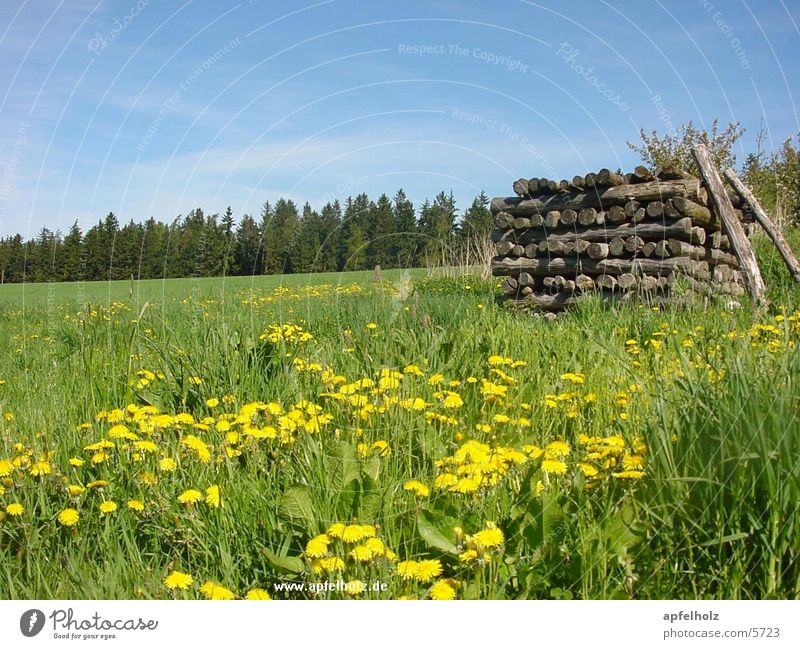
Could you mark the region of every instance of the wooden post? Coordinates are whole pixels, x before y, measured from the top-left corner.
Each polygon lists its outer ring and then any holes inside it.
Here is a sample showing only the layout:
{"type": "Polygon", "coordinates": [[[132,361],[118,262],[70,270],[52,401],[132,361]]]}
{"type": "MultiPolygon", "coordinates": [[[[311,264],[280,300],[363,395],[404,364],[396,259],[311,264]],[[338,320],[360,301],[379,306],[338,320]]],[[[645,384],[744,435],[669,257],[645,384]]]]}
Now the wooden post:
{"type": "Polygon", "coordinates": [[[733,169],[729,168],[724,171],[724,175],[745,203],[749,205],[759,223],[773,242],[781,255],[794,280],[800,283],[800,264],[780,231],[768,216],[758,201],[749,189],[740,180],[733,169]]]}
{"type": "Polygon", "coordinates": [[[758,305],[764,302],[765,287],[751,243],[747,238],[741,224],[735,214],[733,206],[725,190],[722,180],[713,164],[707,149],[703,144],[697,144],[692,150],[696,162],[707,188],[712,203],[719,217],[722,227],[729,237],[734,253],[738,259],[744,282],[750,296],[758,305]]]}

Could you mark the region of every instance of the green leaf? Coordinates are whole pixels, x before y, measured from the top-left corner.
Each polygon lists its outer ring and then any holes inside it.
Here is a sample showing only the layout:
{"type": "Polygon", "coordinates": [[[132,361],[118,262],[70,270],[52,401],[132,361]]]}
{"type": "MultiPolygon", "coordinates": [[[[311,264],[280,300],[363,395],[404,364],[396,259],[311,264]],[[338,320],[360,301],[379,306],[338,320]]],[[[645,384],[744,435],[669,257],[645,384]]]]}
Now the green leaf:
{"type": "Polygon", "coordinates": [[[263,552],[270,564],[277,570],[284,573],[293,574],[299,574],[303,572],[305,568],[305,565],[302,559],[298,557],[280,556],[277,555],[267,548],[263,548],[263,552]]]}
{"type": "Polygon", "coordinates": [[[300,524],[305,524],[310,530],[314,525],[316,521],[313,505],[309,491],[306,486],[298,485],[288,487],[280,498],[279,503],[279,510],[283,516],[289,519],[291,523],[300,524]]]}
{"type": "Polygon", "coordinates": [[[458,550],[454,544],[445,534],[441,529],[444,527],[442,519],[431,512],[422,509],[418,514],[417,519],[417,525],[418,531],[422,539],[430,546],[446,553],[457,554],[458,550]]]}
{"type": "Polygon", "coordinates": [[[332,467],[331,476],[331,482],[334,489],[340,492],[348,488],[352,482],[357,481],[361,474],[361,469],[352,444],[342,441],[335,446],[331,452],[332,467]]]}

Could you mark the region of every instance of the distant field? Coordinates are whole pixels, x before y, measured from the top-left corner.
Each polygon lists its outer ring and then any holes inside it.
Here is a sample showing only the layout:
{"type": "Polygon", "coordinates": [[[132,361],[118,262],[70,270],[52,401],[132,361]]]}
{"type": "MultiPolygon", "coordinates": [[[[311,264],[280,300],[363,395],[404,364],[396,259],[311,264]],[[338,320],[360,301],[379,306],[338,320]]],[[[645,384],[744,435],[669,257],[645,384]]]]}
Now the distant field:
{"type": "Polygon", "coordinates": [[[0,597],[7,598],[705,598],[800,597],[800,488],[799,296],[771,248],[759,246],[772,301],[766,310],[705,308],[657,311],[633,304],[617,310],[592,301],[552,322],[512,313],[494,304],[496,285],[473,276],[430,277],[423,271],[328,275],[13,286],[0,286],[0,597]]]}

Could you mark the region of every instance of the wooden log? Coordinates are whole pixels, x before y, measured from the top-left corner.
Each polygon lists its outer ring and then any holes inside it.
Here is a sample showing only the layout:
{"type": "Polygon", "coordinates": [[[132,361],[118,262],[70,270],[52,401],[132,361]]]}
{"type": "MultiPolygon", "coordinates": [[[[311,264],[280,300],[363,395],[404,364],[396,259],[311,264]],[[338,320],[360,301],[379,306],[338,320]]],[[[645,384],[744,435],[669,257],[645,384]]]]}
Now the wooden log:
{"type": "Polygon", "coordinates": [[[586,253],[590,244],[589,240],[582,239],[578,239],[574,241],[575,245],[575,253],[579,255],[586,253]]]}
{"type": "Polygon", "coordinates": [[[568,209],[561,212],[560,216],[560,220],[562,225],[567,226],[573,225],[577,222],[578,214],[575,210],[568,209]]]}
{"type": "Polygon", "coordinates": [[[623,290],[630,290],[636,287],[638,283],[638,277],[630,273],[622,273],[617,279],[619,288],[623,290]]]}
{"type": "Polygon", "coordinates": [[[605,219],[607,222],[616,224],[625,222],[627,217],[625,208],[620,206],[610,206],[606,212],[605,219]]]}
{"type": "Polygon", "coordinates": [[[624,251],[625,238],[621,236],[617,235],[612,238],[609,243],[609,255],[611,256],[618,257],[622,255],[624,251]]]}
{"type": "Polygon", "coordinates": [[[506,295],[516,295],[518,291],[519,285],[517,279],[513,277],[505,277],[502,284],[501,291],[506,295]]]}
{"type": "Polygon", "coordinates": [[[583,274],[578,274],[575,279],[576,289],[585,292],[593,290],[595,287],[595,283],[593,278],[587,275],[583,274]]]}
{"type": "Polygon", "coordinates": [[[613,290],[617,287],[618,281],[614,276],[604,274],[599,276],[595,280],[595,284],[600,288],[608,290],[613,290]]]}
{"type": "Polygon", "coordinates": [[[635,200],[631,200],[626,203],[624,207],[625,214],[629,219],[633,219],[637,212],[641,206],[640,202],[635,200]]]}
{"type": "Polygon", "coordinates": [[[739,265],[744,278],[744,282],[750,296],[758,304],[764,303],[765,285],[752,247],[744,232],[741,224],[733,212],[733,207],[726,193],[721,179],[713,163],[706,147],[702,144],[697,144],[693,149],[693,155],[710,194],[710,199],[720,220],[722,228],[729,237],[733,251],[739,261],[739,265]]]}
{"type": "Polygon", "coordinates": [[[544,216],[540,214],[531,214],[529,217],[532,229],[533,228],[541,227],[544,223],[544,216]]]}
{"type": "Polygon", "coordinates": [[[729,266],[722,264],[713,268],[711,279],[714,282],[721,283],[733,281],[734,277],[733,273],[733,269],[729,266]]]}
{"type": "Polygon", "coordinates": [[[636,166],[633,173],[637,183],[641,183],[650,182],[654,180],[654,175],[646,167],[639,165],[641,166],[636,166]]]}
{"type": "Polygon", "coordinates": [[[575,175],[571,182],[572,186],[577,190],[584,190],[585,186],[585,182],[583,176],[575,175]]]}
{"type": "Polygon", "coordinates": [[[523,287],[528,286],[536,286],[536,278],[529,273],[525,272],[521,272],[517,278],[518,284],[523,287]]]}
{"type": "Polygon", "coordinates": [[[775,245],[792,277],[796,282],[800,282],[800,264],[780,231],[766,213],[754,195],[740,180],[733,169],[729,168],[724,171],[725,177],[741,197],[744,203],[750,207],[755,219],[761,226],[775,245]]]}
{"type": "Polygon", "coordinates": [[[512,183],[513,191],[519,196],[528,196],[528,180],[523,178],[519,178],[512,183]]]}
{"type": "Polygon", "coordinates": [[[657,242],[653,255],[654,257],[663,259],[671,256],[668,246],[667,241],[663,240],[657,242]]]}
{"type": "Polygon", "coordinates": [[[645,243],[642,247],[641,253],[646,257],[651,257],[655,251],[656,245],[657,245],[654,241],[650,241],[645,243]]]}
{"type": "Polygon", "coordinates": [[[530,258],[534,258],[538,256],[538,243],[532,243],[525,246],[525,251],[524,256],[530,258]]]}
{"type": "Polygon", "coordinates": [[[725,250],[729,249],[730,245],[728,237],[720,232],[721,231],[711,232],[709,242],[711,247],[725,250]]]}
{"type": "Polygon", "coordinates": [[[526,229],[531,227],[531,222],[530,218],[524,217],[517,217],[512,221],[513,228],[518,230],[522,229],[526,229]]]}
{"type": "Polygon", "coordinates": [[[595,242],[590,244],[586,251],[588,256],[592,259],[603,259],[608,257],[609,253],[609,246],[607,243],[595,242]]]}
{"type": "Polygon", "coordinates": [[[515,244],[511,252],[512,255],[519,257],[524,256],[525,249],[523,245],[515,244]]]}
{"type": "Polygon", "coordinates": [[[597,212],[596,220],[596,224],[599,225],[604,225],[606,222],[606,212],[605,210],[601,210],[597,212]]]}
{"type": "Polygon", "coordinates": [[[560,193],[549,196],[542,196],[530,198],[514,197],[499,197],[492,199],[490,211],[494,214],[500,211],[506,211],[518,216],[528,216],[532,214],[545,214],[551,210],[573,209],[577,211],[586,207],[601,209],[616,205],[624,205],[631,200],[636,200],[642,203],[657,200],[663,201],[676,196],[680,196],[701,204],[706,200],[705,191],[697,180],[680,180],[666,182],[656,181],[632,185],[627,184],[605,188],[599,188],[595,191],[573,192],[560,193]]]}
{"type": "Polygon", "coordinates": [[[664,215],[668,218],[674,219],[682,217],[682,215],[679,210],[675,207],[673,199],[669,199],[664,202],[664,215]]]}
{"type": "MultiPolygon", "coordinates": [[[[538,242],[545,238],[549,240],[574,241],[581,239],[585,239],[590,242],[601,241],[608,241],[617,236],[626,237],[636,235],[641,237],[644,241],[658,240],[671,237],[702,245],[703,241],[697,240],[690,218],[684,218],[671,223],[653,222],[638,223],[627,223],[614,226],[596,227],[598,226],[577,227],[561,232],[548,232],[532,229],[521,231],[510,231],[505,237],[523,245],[533,242],[538,242]]],[[[697,232],[702,232],[702,236],[706,236],[702,229],[697,228],[697,232]]]]}
{"type": "Polygon", "coordinates": [[[563,253],[566,257],[575,253],[575,242],[563,242],[563,253]]]}
{"type": "Polygon", "coordinates": [[[588,226],[597,224],[597,210],[592,207],[582,208],[578,214],[578,223],[585,226],[588,226]]]}
{"type": "Polygon", "coordinates": [[[635,235],[626,238],[624,246],[625,251],[632,254],[638,253],[644,246],[645,244],[644,240],[640,237],[635,235]]]}
{"type": "Polygon", "coordinates": [[[544,224],[545,229],[553,229],[557,228],[560,222],[561,215],[559,211],[552,210],[546,213],[544,224]]]}
{"type": "Polygon", "coordinates": [[[519,295],[524,298],[525,297],[533,294],[534,292],[534,287],[528,286],[526,286],[521,288],[519,295]]]}
{"type": "Polygon", "coordinates": [[[543,194],[547,194],[551,193],[550,183],[551,183],[550,179],[546,178],[539,178],[538,183],[539,192],[543,194]]]}
{"type": "Polygon", "coordinates": [[[708,263],[703,261],[697,261],[682,257],[669,258],[661,260],[639,259],[615,259],[609,258],[600,260],[582,259],[570,259],[561,257],[534,259],[525,258],[495,257],[491,263],[492,273],[496,276],[516,276],[523,271],[538,277],[557,274],[568,275],[584,274],[594,276],[606,274],[615,276],[626,272],[638,275],[645,274],[660,276],[677,273],[689,275],[699,279],[708,279],[710,275],[708,263]]]}
{"type": "Polygon", "coordinates": [[[660,201],[656,200],[648,203],[646,207],[646,213],[649,218],[661,218],[664,213],[664,204],[660,201]]]}
{"type": "Polygon", "coordinates": [[[644,275],[639,278],[639,282],[638,287],[641,291],[650,292],[657,290],[657,278],[650,275],[644,275]]]}
{"type": "Polygon", "coordinates": [[[629,184],[633,183],[638,182],[634,173],[629,172],[624,174],[624,178],[626,183],[629,184]]]}
{"type": "Polygon", "coordinates": [[[717,218],[708,208],[683,197],[677,196],[672,198],[673,205],[682,215],[690,217],[695,225],[707,227],[715,229],[719,229],[719,223],[717,218]]]}
{"type": "Polygon", "coordinates": [[[631,218],[632,223],[639,223],[645,220],[646,216],[646,209],[643,207],[639,207],[631,218]]]}
{"type": "Polygon", "coordinates": [[[697,260],[703,260],[708,262],[710,266],[715,266],[719,264],[724,264],[734,268],[738,268],[738,259],[733,255],[717,249],[697,246],[675,239],[668,239],[668,246],[671,256],[677,257],[682,256],[697,260]]]}
{"type": "Polygon", "coordinates": [[[658,168],[655,174],[657,179],[667,181],[685,179],[695,179],[695,177],[691,174],[671,165],[667,165],[658,168]]]}
{"type": "Polygon", "coordinates": [[[566,279],[560,289],[566,293],[575,293],[577,286],[575,280],[570,279],[566,279]]]}
{"type": "Polygon", "coordinates": [[[528,186],[529,190],[528,192],[530,196],[534,196],[539,194],[539,185],[538,187],[539,178],[535,177],[528,179],[528,186]]]}
{"type": "Polygon", "coordinates": [[[626,184],[625,178],[620,174],[613,172],[606,168],[602,168],[598,173],[598,184],[605,186],[616,186],[626,184]]]}
{"type": "Polygon", "coordinates": [[[565,179],[563,179],[558,182],[558,188],[560,192],[563,192],[570,191],[571,187],[571,185],[569,181],[565,179]]]}
{"type": "Polygon", "coordinates": [[[559,255],[563,254],[564,242],[556,240],[543,240],[538,244],[538,249],[539,253],[544,253],[550,255],[559,255]]]}
{"type": "Polygon", "coordinates": [[[584,177],[584,182],[586,187],[591,188],[595,187],[597,183],[598,177],[596,173],[588,172],[584,177]]]}
{"type": "Polygon", "coordinates": [[[707,237],[706,230],[698,226],[694,226],[691,230],[691,235],[689,240],[692,244],[699,245],[704,245],[706,241],[707,237]]]}

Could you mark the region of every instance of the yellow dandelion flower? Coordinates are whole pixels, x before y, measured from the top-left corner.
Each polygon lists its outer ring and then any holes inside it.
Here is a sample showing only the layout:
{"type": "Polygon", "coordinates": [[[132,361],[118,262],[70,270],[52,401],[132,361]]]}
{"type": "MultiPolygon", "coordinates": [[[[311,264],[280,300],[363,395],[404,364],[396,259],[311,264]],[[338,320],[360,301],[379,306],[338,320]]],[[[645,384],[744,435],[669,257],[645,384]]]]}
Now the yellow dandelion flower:
{"type": "Polygon", "coordinates": [[[335,523],[331,525],[327,531],[327,535],[333,538],[342,539],[345,528],[345,525],[341,523],[335,523]]]}
{"type": "Polygon", "coordinates": [[[544,473],[550,473],[554,474],[559,475],[566,473],[567,469],[566,463],[560,460],[546,459],[542,462],[541,468],[544,473]]]}
{"type": "Polygon", "coordinates": [[[102,514],[109,514],[115,512],[118,508],[118,504],[114,501],[104,501],[99,505],[99,509],[102,514]]]}
{"type": "Polygon", "coordinates": [[[330,537],[326,534],[321,534],[308,541],[305,552],[308,557],[313,558],[317,558],[324,557],[328,552],[328,546],[330,542],[330,537]]]}
{"type": "Polygon", "coordinates": [[[21,504],[17,503],[12,503],[7,506],[5,510],[8,515],[13,517],[20,516],[24,513],[25,509],[21,504]]]}
{"type": "Polygon", "coordinates": [[[144,510],[144,504],[141,500],[134,500],[136,499],[127,501],[127,507],[134,511],[140,512],[144,510]]]}
{"type": "Polygon", "coordinates": [[[480,531],[473,535],[473,541],[479,544],[485,548],[496,548],[502,545],[505,540],[503,532],[491,522],[487,522],[485,529],[480,531]]]}
{"type": "Polygon", "coordinates": [[[197,502],[203,499],[203,495],[198,490],[194,489],[190,489],[181,493],[178,497],[178,501],[183,504],[192,504],[197,502]]]}
{"type": "Polygon", "coordinates": [[[205,503],[212,507],[219,508],[221,504],[220,493],[220,489],[218,485],[210,485],[206,490],[205,503]]]}
{"type": "Polygon", "coordinates": [[[79,520],[79,514],[77,510],[70,508],[62,510],[58,515],[57,519],[59,523],[63,526],[69,527],[73,526],[77,524],[79,520]]]}
{"type": "Polygon", "coordinates": [[[185,590],[193,583],[193,579],[190,575],[176,571],[174,571],[165,578],[163,582],[166,587],[171,590],[185,590]]]}
{"type": "Polygon", "coordinates": [[[210,398],[205,401],[206,406],[210,408],[214,408],[218,406],[220,402],[219,399],[215,398],[210,398]]]}
{"type": "Polygon", "coordinates": [[[443,569],[441,562],[437,559],[432,559],[430,560],[424,560],[417,562],[416,568],[414,574],[415,578],[422,583],[428,583],[432,581],[441,574],[443,569]]]}
{"type": "Polygon", "coordinates": [[[84,463],[84,462],[85,461],[80,458],[75,457],[68,459],[68,463],[73,467],[77,468],[81,467],[84,463]]]}
{"type": "Polygon", "coordinates": [[[168,472],[174,471],[177,467],[177,464],[174,459],[170,458],[162,458],[159,462],[159,467],[161,471],[168,472]]]}
{"type": "Polygon", "coordinates": [[[256,588],[248,591],[245,596],[245,600],[271,600],[272,598],[266,590],[258,588],[256,588]]]}
{"type": "Polygon", "coordinates": [[[211,600],[231,600],[235,599],[235,595],[233,592],[219,584],[207,580],[199,589],[202,594],[207,598],[211,600]]]}
{"type": "Polygon", "coordinates": [[[80,496],[85,490],[84,486],[78,485],[70,485],[66,488],[70,496],[75,497],[80,496]]]}
{"type": "Polygon", "coordinates": [[[413,492],[416,496],[424,498],[430,496],[430,489],[424,484],[416,480],[412,480],[405,483],[403,487],[405,491],[413,492]]]}
{"type": "Polygon", "coordinates": [[[355,596],[360,594],[365,591],[367,586],[363,581],[359,580],[353,580],[346,583],[344,587],[345,592],[349,595],[355,596]]]}
{"type": "Polygon", "coordinates": [[[436,582],[430,589],[430,595],[432,600],[451,600],[455,599],[456,593],[456,581],[449,579],[443,579],[436,582]]]}

